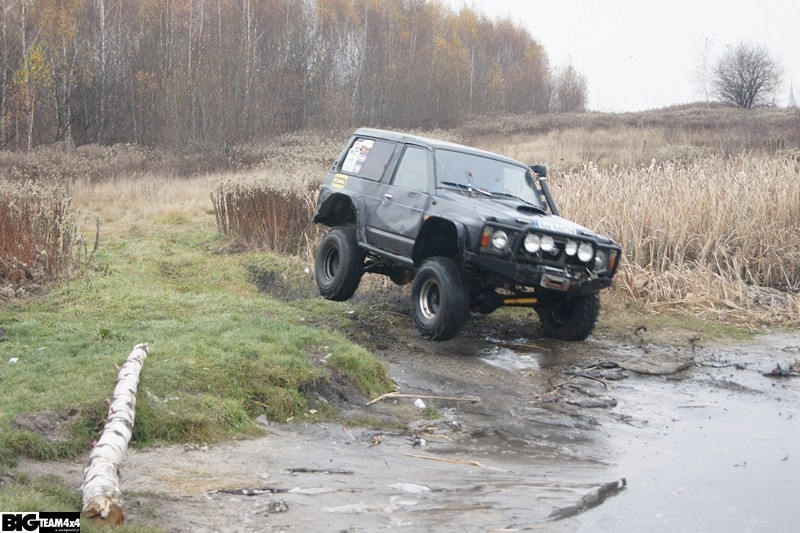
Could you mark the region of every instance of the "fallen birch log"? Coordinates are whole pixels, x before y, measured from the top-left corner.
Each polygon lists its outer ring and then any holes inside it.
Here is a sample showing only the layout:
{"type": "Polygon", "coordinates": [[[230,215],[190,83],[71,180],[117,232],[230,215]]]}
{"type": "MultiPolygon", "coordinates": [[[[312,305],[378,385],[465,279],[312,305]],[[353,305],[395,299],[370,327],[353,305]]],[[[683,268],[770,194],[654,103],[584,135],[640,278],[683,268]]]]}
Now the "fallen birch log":
{"type": "Polygon", "coordinates": [[[109,414],[103,431],[91,453],[84,472],[82,517],[93,524],[109,526],[120,524],[124,521],[124,511],[121,505],[122,497],[119,485],[119,466],[125,455],[134,428],[136,396],[140,373],[148,353],[148,344],[137,344],[123,365],[119,369],[113,397],[109,406],[109,414]]]}

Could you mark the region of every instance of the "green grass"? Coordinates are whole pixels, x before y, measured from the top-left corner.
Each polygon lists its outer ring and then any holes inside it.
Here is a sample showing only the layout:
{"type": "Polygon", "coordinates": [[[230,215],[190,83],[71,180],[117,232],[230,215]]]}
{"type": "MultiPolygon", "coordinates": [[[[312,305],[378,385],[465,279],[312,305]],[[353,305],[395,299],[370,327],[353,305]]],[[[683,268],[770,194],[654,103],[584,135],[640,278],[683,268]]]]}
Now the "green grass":
{"type": "Polygon", "coordinates": [[[429,405],[423,410],[422,414],[423,418],[430,420],[437,420],[441,418],[441,414],[439,410],[433,405],[429,405]]]}
{"type": "Polygon", "coordinates": [[[11,464],[16,456],[27,455],[41,459],[68,458],[88,449],[106,417],[106,400],[114,391],[115,369],[138,343],[147,342],[151,348],[140,378],[133,446],[164,442],[205,442],[259,432],[251,419],[263,414],[278,422],[307,412],[314,388],[337,374],[351,381],[367,397],[393,388],[384,365],[333,328],[340,325],[341,304],[323,301],[305,292],[291,302],[259,291],[253,281],[253,265],[268,265],[278,272],[293,268],[302,273],[304,267],[284,258],[276,259],[260,254],[226,254],[218,251],[222,244],[212,230],[197,229],[177,219],[166,225],[162,219],[160,225],[138,227],[132,234],[106,239],[96,256],[94,273],[56,287],[44,296],[5,304],[0,310],[0,327],[7,328],[7,341],[0,344],[0,463],[11,464]],[[45,411],[64,412],[78,410],[77,422],[57,441],[15,426],[11,421],[23,414],[45,411]]]}
{"type": "Polygon", "coordinates": [[[59,478],[52,476],[45,476],[33,478],[15,471],[6,471],[0,470],[0,477],[8,479],[13,483],[4,484],[0,492],[0,509],[7,511],[34,512],[39,510],[51,512],[80,510],[81,505],[81,494],[73,488],[66,487],[59,478]]]}
{"type": "MultiPolygon", "coordinates": [[[[59,512],[79,511],[81,507],[81,494],[76,487],[66,487],[60,478],[53,476],[32,477],[14,470],[0,470],[0,478],[11,482],[0,487],[0,509],[7,511],[36,512],[36,511],[59,512]]],[[[152,526],[142,525],[123,524],[114,528],[115,533],[155,533],[163,530],[152,526]]],[[[84,521],[81,526],[81,531],[89,533],[108,531],[107,528],[93,526],[84,521]]]]}

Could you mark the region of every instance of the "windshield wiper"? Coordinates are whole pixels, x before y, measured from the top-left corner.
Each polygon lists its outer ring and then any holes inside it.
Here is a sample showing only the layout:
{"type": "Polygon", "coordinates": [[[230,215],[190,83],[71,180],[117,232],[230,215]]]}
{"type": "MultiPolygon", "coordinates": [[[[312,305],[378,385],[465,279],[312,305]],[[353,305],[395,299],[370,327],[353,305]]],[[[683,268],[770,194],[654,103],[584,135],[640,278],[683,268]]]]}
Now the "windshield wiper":
{"type": "Polygon", "coordinates": [[[485,195],[489,197],[494,197],[493,193],[488,191],[488,190],[483,189],[470,184],[469,188],[470,192],[474,191],[485,195]]]}
{"type": "Polygon", "coordinates": [[[450,186],[451,187],[455,187],[464,192],[470,191],[469,190],[469,186],[466,184],[447,181],[449,182],[440,182],[440,185],[450,186]]]}
{"type": "Polygon", "coordinates": [[[473,184],[471,179],[473,175],[471,171],[465,171],[467,182],[470,194],[471,192],[476,191],[481,193],[491,198],[494,195],[487,190],[481,188],[474,185],[473,184]]]}
{"type": "Polygon", "coordinates": [[[463,192],[471,193],[474,192],[478,192],[485,195],[489,197],[493,197],[493,193],[475,186],[470,183],[467,184],[454,182],[440,182],[440,184],[457,188],[463,192]]]}
{"type": "Polygon", "coordinates": [[[492,191],[491,193],[493,196],[505,198],[514,199],[524,203],[541,211],[546,214],[546,210],[540,206],[533,203],[515,195],[505,192],[492,191]]]}

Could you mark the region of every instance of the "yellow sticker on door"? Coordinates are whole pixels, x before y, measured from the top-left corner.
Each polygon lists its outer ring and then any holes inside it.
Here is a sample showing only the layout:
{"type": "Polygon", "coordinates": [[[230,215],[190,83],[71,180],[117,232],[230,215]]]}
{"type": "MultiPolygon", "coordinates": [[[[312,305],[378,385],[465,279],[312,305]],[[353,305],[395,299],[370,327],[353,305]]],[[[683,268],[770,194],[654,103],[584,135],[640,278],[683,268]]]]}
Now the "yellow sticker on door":
{"type": "Polygon", "coordinates": [[[341,189],[345,188],[348,178],[348,176],[341,174],[336,174],[332,181],[332,187],[334,188],[341,189]]]}

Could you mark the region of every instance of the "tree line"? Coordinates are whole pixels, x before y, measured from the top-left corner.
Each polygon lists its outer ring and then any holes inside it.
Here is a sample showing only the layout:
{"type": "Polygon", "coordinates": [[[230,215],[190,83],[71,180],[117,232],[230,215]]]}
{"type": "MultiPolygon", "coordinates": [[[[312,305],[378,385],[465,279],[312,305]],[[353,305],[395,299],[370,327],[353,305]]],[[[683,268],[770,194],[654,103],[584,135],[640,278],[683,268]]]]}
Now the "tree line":
{"type": "Polygon", "coordinates": [[[571,66],[552,70],[545,49],[524,29],[508,20],[493,20],[466,7],[456,13],[435,0],[0,0],[0,148],[22,150],[49,143],[133,143],[187,151],[229,147],[254,139],[297,129],[369,125],[405,128],[449,127],[471,115],[583,110],[586,103],[586,79],[571,66]]]}

